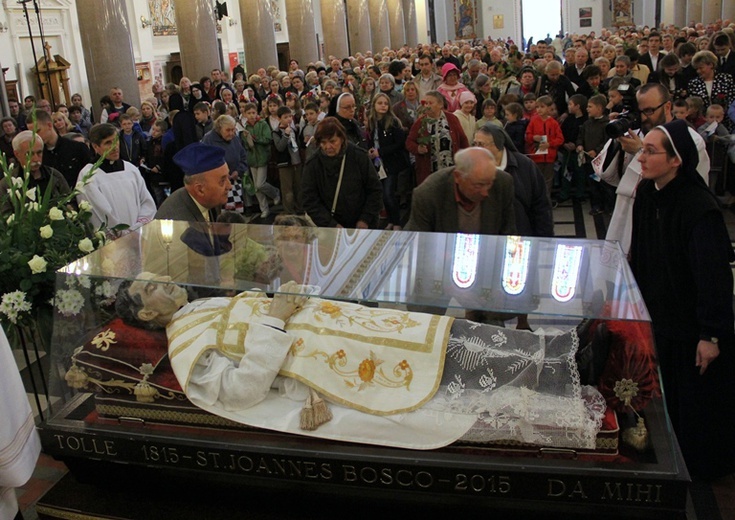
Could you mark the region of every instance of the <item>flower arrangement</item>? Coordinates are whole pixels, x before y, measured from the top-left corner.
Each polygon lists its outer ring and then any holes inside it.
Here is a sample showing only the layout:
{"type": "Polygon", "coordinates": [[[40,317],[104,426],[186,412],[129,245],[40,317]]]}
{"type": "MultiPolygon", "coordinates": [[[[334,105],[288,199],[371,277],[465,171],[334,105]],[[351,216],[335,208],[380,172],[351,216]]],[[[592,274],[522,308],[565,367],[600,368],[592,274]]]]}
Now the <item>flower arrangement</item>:
{"type": "Polygon", "coordinates": [[[420,122],[420,125],[417,137],[417,143],[420,145],[430,146],[432,142],[433,136],[431,132],[431,128],[438,121],[428,115],[428,108],[424,99],[422,100],[417,112],[417,117],[420,122]]]}
{"type": "Polygon", "coordinates": [[[30,187],[30,153],[23,168],[17,166],[15,171],[10,167],[4,155],[0,154],[0,166],[8,190],[0,195],[0,207],[4,208],[0,223],[0,320],[7,331],[13,332],[16,327],[34,325],[44,309],[50,311],[53,304],[65,316],[73,315],[81,309],[84,299],[81,293],[70,287],[55,294],[56,270],[93,251],[106,242],[106,229],[104,225],[96,229],[90,224],[91,205],[84,200],[78,207],[73,204],[80,189],[91,179],[102,159],[69,194],[56,198],[52,197],[51,182],[44,193],[39,193],[36,187],[30,187]]]}

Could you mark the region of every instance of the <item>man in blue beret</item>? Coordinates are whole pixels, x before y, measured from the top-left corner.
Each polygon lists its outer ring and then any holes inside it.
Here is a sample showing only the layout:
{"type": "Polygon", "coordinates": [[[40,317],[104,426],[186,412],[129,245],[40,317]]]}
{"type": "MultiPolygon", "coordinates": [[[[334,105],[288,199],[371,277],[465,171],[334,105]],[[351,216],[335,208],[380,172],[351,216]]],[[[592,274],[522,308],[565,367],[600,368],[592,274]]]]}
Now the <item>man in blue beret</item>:
{"type": "Polygon", "coordinates": [[[225,161],[225,151],[218,147],[197,142],[186,146],[175,155],[173,161],[184,171],[184,187],[180,188],[164,201],[154,216],[158,219],[181,220],[195,222],[214,222],[221,208],[227,201],[228,193],[231,188],[229,177],[229,170],[225,161]]]}

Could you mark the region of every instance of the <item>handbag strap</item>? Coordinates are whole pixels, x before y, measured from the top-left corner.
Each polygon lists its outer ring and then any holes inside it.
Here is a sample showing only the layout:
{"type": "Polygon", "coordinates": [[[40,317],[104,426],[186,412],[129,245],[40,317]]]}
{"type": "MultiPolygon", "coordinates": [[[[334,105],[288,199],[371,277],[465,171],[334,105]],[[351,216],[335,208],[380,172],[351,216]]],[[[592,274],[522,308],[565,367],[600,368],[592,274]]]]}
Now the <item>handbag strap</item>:
{"type": "Polygon", "coordinates": [[[342,181],[345,163],[346,157],[346,152],[341,163],[340,172],[336,189],[331,210],[331,215],[333,216],[335,212],[342,181]]]}

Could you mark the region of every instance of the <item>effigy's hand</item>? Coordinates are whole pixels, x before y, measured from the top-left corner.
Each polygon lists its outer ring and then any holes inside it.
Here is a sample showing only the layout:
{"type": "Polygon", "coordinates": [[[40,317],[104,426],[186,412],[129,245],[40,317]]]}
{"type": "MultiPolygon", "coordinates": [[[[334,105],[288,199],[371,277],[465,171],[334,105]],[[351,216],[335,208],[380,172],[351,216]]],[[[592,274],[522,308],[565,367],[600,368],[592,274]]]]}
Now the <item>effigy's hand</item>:
{"type": "Polygon", "coordinates": [[[285,322],[294,314],[299,311],[308,299],[307,295],[302,294],[303,288],[293,280],[280,286],[279,293],[275,294],[270,305],[269,315],[280,319],[285,322]]]}

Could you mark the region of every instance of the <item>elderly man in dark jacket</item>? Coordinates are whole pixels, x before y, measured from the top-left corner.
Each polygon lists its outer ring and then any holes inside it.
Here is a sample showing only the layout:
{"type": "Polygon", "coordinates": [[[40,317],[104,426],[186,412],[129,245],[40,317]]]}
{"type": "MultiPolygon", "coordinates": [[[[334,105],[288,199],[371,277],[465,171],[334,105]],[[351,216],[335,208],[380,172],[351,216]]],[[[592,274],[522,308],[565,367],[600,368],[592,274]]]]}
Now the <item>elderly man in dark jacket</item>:
{"type": "Polygon", "coordinates": [[[516,150],[511,140],[504,130],[496,125],[486,124],[477,131],[474,141],[475,145],[484,148],[494,155],[496,167],[510,174],[513,179],[515,196],[514,204],[516,228],[518,234],[525,236],[554,236],[554,227],[552,211],[543,177],[534,162],[516,150]]]}
{"type": "Polygon", "coordinates": [[[516,233],[513,187],[513,181],[510,175],[496,168],[493,156],[485,149],[475,147],[461,150],[454,155],[455,166],[440,170],[433,174],[413,192],[413,199],[410,218],[404,229],[414,231],[507,235],[516,233]]]}

